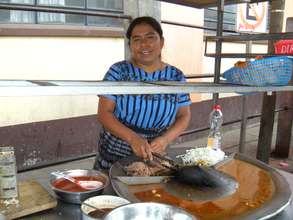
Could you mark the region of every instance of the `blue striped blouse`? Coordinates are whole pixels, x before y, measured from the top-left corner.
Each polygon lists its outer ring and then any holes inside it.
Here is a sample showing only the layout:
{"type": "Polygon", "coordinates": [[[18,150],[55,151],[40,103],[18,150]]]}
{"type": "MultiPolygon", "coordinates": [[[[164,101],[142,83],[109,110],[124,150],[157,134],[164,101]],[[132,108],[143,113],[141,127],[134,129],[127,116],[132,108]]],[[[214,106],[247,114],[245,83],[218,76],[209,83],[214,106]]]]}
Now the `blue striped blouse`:
{"type": "MultiPolygon", "coordinates": [[[[103,95],[107,98],[113,100],[116,104],[114,114],[120,122],[136,127],[145,129],[154,128],[164,128],[169,126],[174,122],[177,111],[179,107],[189,105],[191,104],[190,98],[188,94],[142,94],[140,95],[103,95]]],[[[122,61],[112,65],[106,74],[103,80],[110,81],[186,81],[182,72],[174,66],[168,65],[162,70],[158,70],[152,73],[146,73],[143,69],[136,67],[128,61],[122,61]]]]}

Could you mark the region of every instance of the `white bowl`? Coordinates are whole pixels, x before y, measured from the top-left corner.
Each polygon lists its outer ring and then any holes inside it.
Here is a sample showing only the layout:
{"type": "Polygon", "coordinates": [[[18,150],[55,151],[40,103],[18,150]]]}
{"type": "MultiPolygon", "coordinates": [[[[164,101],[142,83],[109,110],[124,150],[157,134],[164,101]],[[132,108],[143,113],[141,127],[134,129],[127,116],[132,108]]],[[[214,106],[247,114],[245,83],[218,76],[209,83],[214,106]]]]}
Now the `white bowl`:
{"type": "Polygon", "coordinates": [[[117,196],[105,195],[102,195],[93,197],[87,199],[83,202],[81,206],[82,214],[82,219],[85,220],[93,220],[102,219],[102,215],[101,217],[92,217],[88,214],[91,212],[96,210],[92,208],[83,204],[84,203],[91,205],[100,209],[108,208],[113,209],[119,206],[124,205],[130,203],[129,201],[123,198],[117,196]]]}
{"type": "Polygon", "coordinates": [[[142,203],[137,203],[127,204],[120,207],[116,208],[108,213],[104,218],[104,220],[196,220],[198,219],[183,209],[178,207],[160,203],[148,202],[144,202],[142,203]]]}

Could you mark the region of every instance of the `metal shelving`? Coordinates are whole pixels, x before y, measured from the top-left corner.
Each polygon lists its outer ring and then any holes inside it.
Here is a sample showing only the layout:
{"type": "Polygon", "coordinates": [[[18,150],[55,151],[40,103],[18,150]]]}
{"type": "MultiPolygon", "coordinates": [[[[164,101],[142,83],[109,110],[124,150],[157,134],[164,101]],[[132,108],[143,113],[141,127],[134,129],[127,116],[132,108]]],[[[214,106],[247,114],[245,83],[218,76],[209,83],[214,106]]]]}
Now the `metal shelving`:
{"type": "Polygon", "coordinates": [[[248,86],[234,85],[223,83],[208,83],[186,82],[188,83],[170,81],[158,82],[134,82],[124,81],[120,82],[102,81],[45,81],[13,80],[2,80],[0,83],[0,96],[9,97],[16,96],[48,96],[71,95],[91,95],[114,94],[161,94],[184,93],[235,93],[233,92],[242,93],[261,92],[284,91],[293,91],[293,86],[278,86],[260,87],[248,86]]]}
{"type": "MultiPolygon", "coordinates": [[[[198,83],[190,82],[186,83],[170,82],[120,82],[86,81],[69,81],[35,80],[0,80],[0,96],[16,96],[63,95],[87,95],[110,94],[153,94],[160,93],[164,94],[171,93],[231,93],[235,92],[240,93],[283,91],[293,91],[293,86],[286,86],[258,87],[234,85],[224,84],[219,81],[220,75],[220,71],[218,67],[220,67],[221,58],[230,57],[237,57],[237,54],[222,54],[221,47],[222,42],[231,41],[235,41],[285,39],[293,38],[293,33],[260,34],[244,35],[222,36],[222,25],[217,25],[217,36],[207,37],[208,40],[215,40],[217,45],[217,50],[215,54],[205,54],[208,56],[216,57],[215,74],[215,78],[214,83],[198,83]]],[[[4,4],[0,3],[0,9],[9,9],[28,10],[61,13],[86,14],[120,18],[126,19],[130,19],[130,16],[122,15],[114,15],[110,13],[103,13],[95,11],[82,11],[75,9],[67,9],[56,7],[31,6],[18,4],[4,4]]],[[[223,3],[228,4],[247,3],[262,2],[268,0],[179,0],[162,0],[162,1],[199,8],[214,6],[223,7],[223,3]]],[[[247,57],[247,54],[238,54],[238,57],[247,57]]],[[[220,15],[218,24],[222,24],[222,19],[220,15]]],[[[249,54],[255,56],[260,54],[249,54]]]]}
{"type": "MultiPolygon", "coordinates": [[[[196,8],[203,8],[217,6],[218,2],[218,0],[157,0],[160,1],[167,2],[176,4],[183,5],[196,8]]],[[[269,0],[225,0],[225,4],[229,4],[246,3],[254,3],[267,1],[269,0]]],[[[276,0],[270,0],[273,1],[278,1],[276,0]]]]}
{"type": "MultiPolygon", "coordinates": [[[[207,42],[209,41],[224,42],[245,42],[250,41],[277,40],[293,39],[293,32],[288,32],[284,33],[274,33],[268,34],[270,33],[262,34],[240,34],[236,35],[214,36],[207,36],[205,39],[205,53],[204,51],[205,56],[210,57],[232,58],[254,58],[257,56],[261,56],[265,57],[270,56],[276,56],[276,54],[272,53],[219,53],[208,53],[207,50],[207,42]]],[[[290,54],[282,54],[282,56],[290,55],[293,56],[290,54]]]]}
{"type": "Polygon", "coordinates": [[[256,34],[242,34],[234,35],[216,36],[208,36],[207,35],[206,40],[221,40],[222,42],[226,42],[245,41],[266,40],[279,40],[292,39],[293,37],[293,32],[288,32],[284,33],[274,33],[256,34]]]}

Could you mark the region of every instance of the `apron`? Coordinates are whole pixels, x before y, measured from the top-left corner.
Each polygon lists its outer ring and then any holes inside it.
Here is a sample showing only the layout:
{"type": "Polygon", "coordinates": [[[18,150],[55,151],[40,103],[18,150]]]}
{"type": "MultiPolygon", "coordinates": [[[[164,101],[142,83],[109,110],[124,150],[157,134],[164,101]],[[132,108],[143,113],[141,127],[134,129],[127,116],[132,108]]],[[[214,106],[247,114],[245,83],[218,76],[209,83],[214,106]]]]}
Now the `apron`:
{"type": "MultiPolygon", "coordinates": [[[[129,156],[133,154],[133,152],[129,144],[125,141],[113,135],[107,131],[103,128],[100,135],[100,138],[98,142],[98,151],[94,165],[94,169],[98,170],[103,169],[109,169],[112,165],[114,163],[120,159],[129,156]]],[[[137,134],[146,139],[150,142],[157,137],[162,135],[168,128],[160,128],[156,129],[156,128],[147,129],[135,127],[136,126],[126,125],[129,128],[136,132],[137,134]]]]}

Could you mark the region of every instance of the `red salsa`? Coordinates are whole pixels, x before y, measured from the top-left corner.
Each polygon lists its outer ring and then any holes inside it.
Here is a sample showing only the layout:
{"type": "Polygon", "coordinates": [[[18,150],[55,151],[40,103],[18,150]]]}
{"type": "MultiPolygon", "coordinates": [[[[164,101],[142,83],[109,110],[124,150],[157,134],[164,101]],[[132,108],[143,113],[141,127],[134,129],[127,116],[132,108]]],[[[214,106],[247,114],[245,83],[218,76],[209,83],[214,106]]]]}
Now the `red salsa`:
{"type": "MultiPolygon", "coordinates": [[[[86,189],[85,189],[70,181],[66,179],[61,178],[56,180],[51,184],[56,188],[59,189],[66,191],[73,192],[80,192],[91,191],[86,189]]],[[[87,181],[92,180],[99,181],[103,183],[104,186],[105,182],[105,181],[103,177],[95,176],[74,176],[74,179],[78,180],[87,181]]]]}

